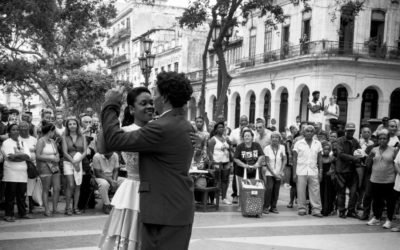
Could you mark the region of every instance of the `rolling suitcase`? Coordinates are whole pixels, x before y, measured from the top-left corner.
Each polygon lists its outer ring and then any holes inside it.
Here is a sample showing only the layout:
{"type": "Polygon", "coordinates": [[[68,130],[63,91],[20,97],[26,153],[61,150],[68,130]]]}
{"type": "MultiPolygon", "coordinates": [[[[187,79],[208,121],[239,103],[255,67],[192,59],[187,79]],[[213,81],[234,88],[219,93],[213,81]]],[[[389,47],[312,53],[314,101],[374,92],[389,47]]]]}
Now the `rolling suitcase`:
{"type": "Polygon", "coordinates": [[[261,217],[263,211],[264,199],[265,189],[263,181],[259,177],[259,169],[256,170],[256,178],[253,180],[247,179],[247,169],[245,169],[243,179],[241,184],[240,197],[239,195],[242,214],[244,216],[252,216],[261,217]]]}

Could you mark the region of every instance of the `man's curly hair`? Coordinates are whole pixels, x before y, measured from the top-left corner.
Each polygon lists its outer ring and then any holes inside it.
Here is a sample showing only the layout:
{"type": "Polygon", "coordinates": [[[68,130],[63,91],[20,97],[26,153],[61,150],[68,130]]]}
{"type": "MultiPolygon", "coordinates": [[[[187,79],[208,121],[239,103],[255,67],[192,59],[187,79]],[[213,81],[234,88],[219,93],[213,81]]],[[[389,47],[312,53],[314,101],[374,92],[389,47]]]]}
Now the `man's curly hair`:
{"type": "Polygon", "coordinates": [[[161,96],[166,97],[174,108],[183,107],[190,99],[193,92],[193,89],[188,78],[183,73],[171,72],[162,72],[157,75],[157,86],[161,96]]]}

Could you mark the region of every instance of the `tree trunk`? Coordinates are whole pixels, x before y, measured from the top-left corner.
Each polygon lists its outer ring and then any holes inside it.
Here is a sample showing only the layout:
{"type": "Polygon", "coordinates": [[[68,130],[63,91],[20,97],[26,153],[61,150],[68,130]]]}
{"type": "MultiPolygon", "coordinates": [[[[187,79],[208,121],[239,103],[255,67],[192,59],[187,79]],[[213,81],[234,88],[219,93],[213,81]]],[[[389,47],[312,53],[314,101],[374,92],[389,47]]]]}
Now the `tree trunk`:
{"type": "Polygon", "coordinates": [[[216,112],[214,117],[218,117],[218,116],[223,114],[224,106],[228,89],[232,78],[229,74],[227,70],[227,67],[226,62],[224,56],[222,45],[218,46],[216,46],[215,50],[218,57],[219,68],[219,72],[221,75],[221,80],[222,82],[221,87],[220,94],[217,98],[217,104],[216,112]]]}

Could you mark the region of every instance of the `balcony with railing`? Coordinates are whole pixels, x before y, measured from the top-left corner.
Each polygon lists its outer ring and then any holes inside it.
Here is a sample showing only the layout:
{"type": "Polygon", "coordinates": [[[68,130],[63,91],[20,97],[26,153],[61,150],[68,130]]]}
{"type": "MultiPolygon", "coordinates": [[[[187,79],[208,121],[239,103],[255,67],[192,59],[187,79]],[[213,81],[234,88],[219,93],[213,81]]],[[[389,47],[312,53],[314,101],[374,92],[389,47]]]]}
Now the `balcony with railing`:
{"type": "Polygon", "coordinates": [[[236,67],[242,68],[278,61],[294,58],[309,57],[352,57],[357,60],[360,58],[368,58],[382,60],[396,60],[400,62],[400,49],[397,47],[392,47],[384,45],[382,46],[377,46],[373,44],[363,43],[347,43],[335,41],[319,40],[321,41],[312,41],[293,46],[285,45],[280,49],[271,51],[261,54],[255,55],[254,57],[242,58],[236,61],[236,67]]]}
{"type": "MultiPolygon", "coordinates": [[[[189,80],[193,82],[202,80],[203,74],[203,70],[199,70],[191,72],[190,72],[185,75],[187,76],[189,80]]],[[[213,75],[212,70],[208,69],[206,73],[207,77],[212,77],[213,75]]]]}
{"type": "Polygon", "coordinates": [[[120,41],[126,38],[129,38],[131,34],[131,30],[130,27],[125,27],[127,28],[124,28],[115,33],[112,37],[108,39],[107,44],[109,47],[113,45],[119,41],[120,41]]]}
{"type": "Polygon", "coordinates": [[[129,55],[127,54],[123,54],[113,58],[110,63],[109,67],[112,68],[113,68],[120,65],[125,63],[129,63],[130,62],[129,55]]]}

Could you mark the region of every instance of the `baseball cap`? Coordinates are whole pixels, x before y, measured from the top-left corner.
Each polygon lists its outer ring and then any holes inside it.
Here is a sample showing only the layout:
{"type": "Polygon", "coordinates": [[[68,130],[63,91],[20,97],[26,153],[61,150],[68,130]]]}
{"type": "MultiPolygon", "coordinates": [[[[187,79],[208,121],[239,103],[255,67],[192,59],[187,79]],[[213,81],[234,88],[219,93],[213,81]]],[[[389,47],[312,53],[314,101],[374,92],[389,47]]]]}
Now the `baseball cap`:
{"type": "Polygon", "coordinates": [[[350,122],[351,123],[347,123],[345,127],[345,130],[356,130],[356,127],[354,123],[350,122]]]}

